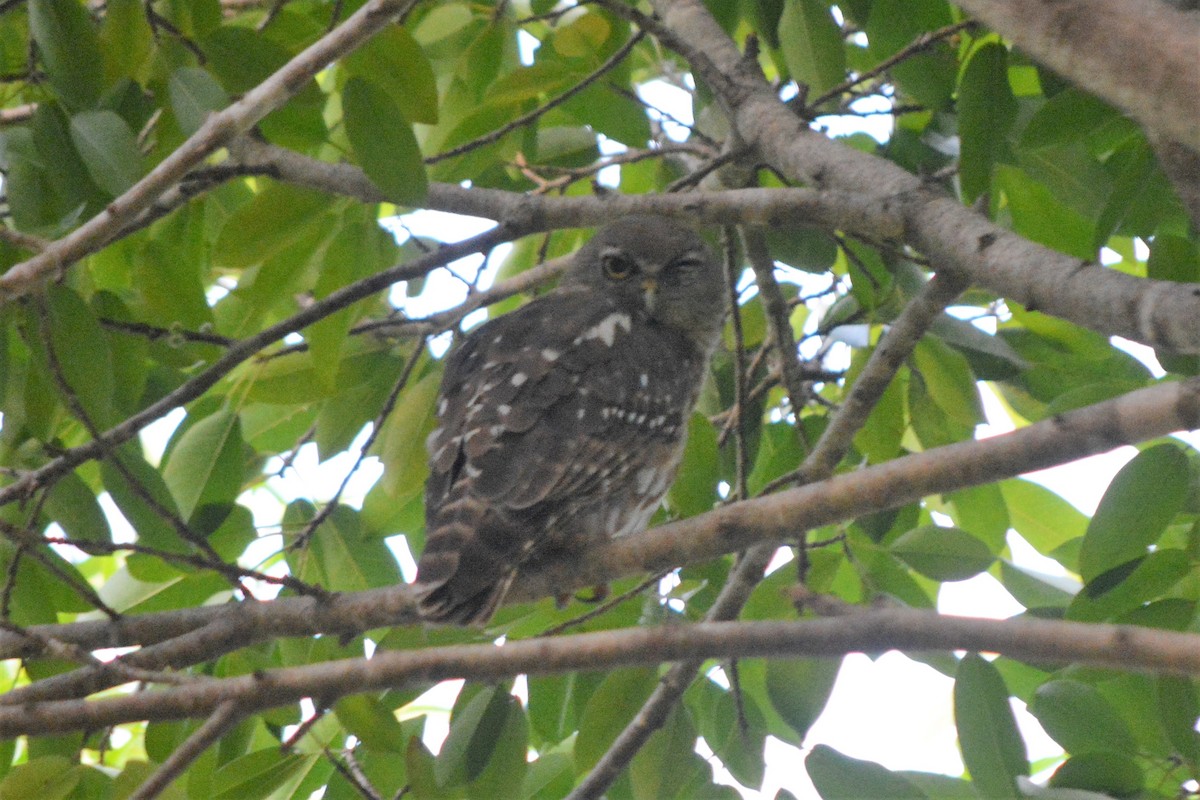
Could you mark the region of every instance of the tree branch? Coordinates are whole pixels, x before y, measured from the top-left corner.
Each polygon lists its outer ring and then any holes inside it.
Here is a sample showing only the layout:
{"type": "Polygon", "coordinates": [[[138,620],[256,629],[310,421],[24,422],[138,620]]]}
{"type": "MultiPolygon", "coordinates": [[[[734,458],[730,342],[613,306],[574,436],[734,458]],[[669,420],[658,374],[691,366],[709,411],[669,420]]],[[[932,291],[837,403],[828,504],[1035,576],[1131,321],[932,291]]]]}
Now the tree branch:
{"type": "Polygon", "coordinates": [[[91,701],[69,700],[0,708],[0,737],[48,734],[146,720],[157,721],[209,715],[223,706],[234,706],[244,715],[318,696],[328,703],[348,694],[406,687],[459,678],[487,683],[520,674],[541,675],[695,659],[734,657],[833,657],[855,652],[899,649],[910,652],[951,651],[994,652],[1037,663],[1075,663],[1105,668],[1189,676],[1200,675],[1200,635],[1137,627],[1024,618],[1001,620],[949,617],[908,609],[888,609],[806,621],[718,622],[627,629],[490,644],[462,645],[398,651],[377,650],[372,658],[357,658],[265,671],[188,686],[91,701]]]}
{"type": "MultiPolygon", "coordinates": [[[[1200,428],[1200,377],[1134,391],[1118,398],[1060,415],[1007,434],[936,448],[824,481],[731,505],[627,537],[595,544],[580,553],[577,560],[553,565],[520,576],[509,597],[511,602],[526,602],[628,576],[702,562],[753,546],[795,539],[799,532],[907,504],[923,497],[1000,480],[1187,429],[1200,428]]],[[[37,636],[90,648],[115,647],[162,642],[222,620],[228,633],[204,641],[205,658],[212,658],[251,643],[279,636],[352,635],[368,629],[416,622],[415,603],[409,586],[404,585],[322,598],[309,597],[172,611],[117,620],[30,626],[28,637],[0,630],[0,658],[37,657],[37,636]]]]}
{"type": "Polygon", "coordinates": [[[875,199],[906,219],[906,241],[929,258],[938,270],[947,268],[964,273],[970,282],[1032,308],[1049,313],[1107,335],[1116,335],[1181,353],[1200,353],[1200,327],[1193,323],[1200,315],[1200,285],[1137,278],[1044,248],[998,226],[949,197],[926,188],[920,179],[885,159],[856,151],[813,131],[785,107],[754,65],[747,64],[734,44],[698,0],[654,0],[662,19],[648,19],[622,3],[603,0],[605,7],[651,29],[655,36],[687,58],[695,71],[720,98],[746,143],[757,148],[764,160],[788,178],[817,188],[856,192],[875,199]]]}
{"type": "Polygon", "coordinates": [[[0,302],[7,302],[35,290],[40,284],[101,247],[159,197],[211,154],[245,132],[266,115],[282,106],[332,61],[350,52],[403,13],[417,0],[370,0],[341,25],[309,46],[268,78],[225,109],[209,116],[199,130],[123,194],[115,199],[99,214],[33,257],[12,267],[0,276],[0,302]]]}
{"type": "Polygon", "coordinates": [[[1106,0],[1058,0],[1050,4],[1041,0],[953,0],[958,5],[1012,41],[1019,48],[1084,89],[1115,104],[1139,120],[1143,126],[1181,142],[1200,154],[1200,71],[1197,67],[1197,56],[1200,52],[1200,25],[1195,17],[1156,0],[1123,0],[1117,4],[1106,0]],[[1155,56],[1130,58],[1130,54],[1151,54],[1155,56]]]}

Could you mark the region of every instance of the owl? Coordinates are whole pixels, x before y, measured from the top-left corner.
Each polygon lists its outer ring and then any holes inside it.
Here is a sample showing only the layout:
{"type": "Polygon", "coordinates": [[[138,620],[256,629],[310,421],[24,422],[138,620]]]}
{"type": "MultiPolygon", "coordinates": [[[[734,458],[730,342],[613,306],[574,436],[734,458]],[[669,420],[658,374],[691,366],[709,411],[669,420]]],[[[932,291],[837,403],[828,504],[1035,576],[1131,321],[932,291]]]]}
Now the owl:
{"type": "Polygon", "coordinates": [[[436,408],[438,426],[427,439],[430,473],[426,486],[426,545],[417,567],[421,617],[431,621],[478,625],[490,619],[520,569],[545,560],[567,558],[589,539],[627,535],[644,529],[671,482],[682,456],[688,422],[723,326],[725,289],[722,269],[696,232],[668,218],[630,215],[602,229],[577,252],[557,289],[470,332],[447,359],[436,408]]]}

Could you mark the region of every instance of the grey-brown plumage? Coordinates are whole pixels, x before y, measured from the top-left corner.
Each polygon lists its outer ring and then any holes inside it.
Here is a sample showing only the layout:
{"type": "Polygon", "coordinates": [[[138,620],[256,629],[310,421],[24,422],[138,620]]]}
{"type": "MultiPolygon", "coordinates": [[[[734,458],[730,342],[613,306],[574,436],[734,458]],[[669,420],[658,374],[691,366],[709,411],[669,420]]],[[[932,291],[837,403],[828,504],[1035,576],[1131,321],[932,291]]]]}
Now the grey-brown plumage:
{"type": "Polygon", "coordinates": [[[697,233],[665,217],[637,216],[621,219],[598,232],[575,256],[558,289],[470,332],[448,358],[437,403],[439,427],[429,436],[430,474],[426,487],[426,544],[417,569],[423,617],[430,620],[469,624],[489,620],[522,564],[565,556],[575,544],[590,538],[618,536],[643,530],[672,480],[682,454],[687,425],[723,323],[724,284],[721,270],[697,233]]]}

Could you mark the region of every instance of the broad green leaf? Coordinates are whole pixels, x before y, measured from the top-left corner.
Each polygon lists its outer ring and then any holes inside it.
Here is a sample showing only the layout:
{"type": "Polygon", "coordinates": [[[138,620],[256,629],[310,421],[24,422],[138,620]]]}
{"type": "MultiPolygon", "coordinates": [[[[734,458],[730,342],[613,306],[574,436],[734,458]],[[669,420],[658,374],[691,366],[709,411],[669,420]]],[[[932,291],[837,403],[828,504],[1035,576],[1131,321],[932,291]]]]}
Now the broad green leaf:
{"type": "Polygon", "coordinates": [[[1195,684],[1190,679],[1174,676],[1161,676],[1156,679],[1156,688],[1158,712],[1163,729],[1175,750],[1188,761],[1194,771],[1200,768],[1200,733],[1196,729],[1196,722],[1200,715],[1200,701],[1195,684]]]}
{"type": "Polygon", "coordinates": [[[112,196],[118,196],[130,188],[141,176],[143,171],[142,160],[134,133],[120,116],[109,110],[80,112],[72,117],[70,123],[71,138],[96,185],[112,196]]]}
{"type": "Polygon", "coordinates": [[[513,780],[510,786],[519,785],[523,778],[527,729],[520,703],[512,696],[504,685],[483,688],[463,705],[457,704],[452,715],[449,733],[435,762],[435,774],[439,787],[453,787],[497,776],[497,766],[503,772],[511,771],[513,780]],[[513,765],[514,744],[519,744],[519,768],[513,765]],[[507,763],[493,764],[498,759],[507,763]]]}
{"type": "MultiPolygon", "coordinates": [[[[216,772],[210,797],[214,800],[264,800],[285,787],[295,787],[316,762],[323,760],[323,756],[316,754],[287,754],[277,746],[252,752],[231,761],[223,766],[216,772]]],[[[291,791],[281,792],[282,797],[291,797],[291,791]]]]}
{"type": "Polygon", "coordinates": [[[1121,753],[1101,752],[1091,752],[1073,756],[1061,765],[1050,778],[1049,786],[1057,788],[1074,789],[1099,793],[1106,797],[1135,797],[1143,788],[1144,775],[1142,770],[1130,756],[1121,753]]]}
{"type": "Polygon", "coordinates": [[[385,91],[407,119],[419,123],[434,124],[438,122],[438,94],[435,76],[431,64],[418,43],[404,27],[392,26],[376,34],[364,45],[344,58],[342,63],[351,75],[373,82],[381,76],[387,77],[377,85],[385,91]]]}
{"type": "Polygon", "coordinates": [[[73,0],[31,0],[28,4],[30,30],[49,80],[66,105],[75,110],[93,107],[103,91],[102,58],[96,31],[83,4],[73,0]]]}
{"type": "Polygon", "coordinates": [[[778,36],[781,50],[792,78],[808,86],[808,97],[812,100],[845,79],[845,52],[840,29],[830,14],[829,5],[819,0],[787,0],[778,23],[778,36]]]}
{"type": "Polygon", "coordinates": [[[1017,104],[1008,82],[1007,51],[1001,44],[987,44],[975,51],[965,69],[959,86],[958,109],[958,124],[961,142],[959,172],[964,203],[970,204],[990,188],[992,168],[997,161],[1003,159],[1007,152],[1007,134],[1016,117],[1017,104]]]}
{"type": "Polygon", "coordinates": [[[154,38],[145,10],[139,0],[108,0],[98,39],[104,55],[104,76],[109,83],[122,78],[136,78],[142,66],[153,50],[154,38]]]}
{"type": "Polygon", "coordinates": [[[185,135],[192,135],[202,126],[209,114],[225,108],[229,102],[229,98],[224,89],[208,71],[193,67],[182,67],[171,73],[168,84],[172,108],[181,129],[185,135]]]}
{"type": "Polygon", "coordinates": [[[675,482],[668,491],[667,502],[672,511],[679,516],[688,517],[711,510],[717,500],[716,489],[719,472],[719,465],[716,430],[703,414],[696,413],[690,418],[687,446],[675,482]]]}
{"type": "Polygon", "coordinates": [[[913,364],[920,373],[929,395],[946,416],[960,426],[973,426],[983,420],[982,407],[974,377],[965,358],[947,345],[932,337],[924,337],[913,351],[913,364]]]}
{"type": "Polygon", "coordinates": [[[47,492],[45,498],[45,510],[51,520],[59,525],[70,539],[81,541],[109,542],[113,538],[107,518],[98,503],[95,494],[76,473],[71,472],[58,479],[47,492]]]}
{"type": "Polygon", "coordinates": [[[1029,120],[1020,136],[1020,146],[1024,148],[1035,148],[1078,141],[1100,125],[1116,120],[1122,115],[1112,107],[1093,96],[1073,87],[1069,87],[1048,99],[1029,120]]]}
{"type": "Polygon", "coordinates": [[[796,732],[802,740],[823,711],[831,693],[840,668],[840,661],[832,659],[774,659],[767,661],[765,677],[767,694],[775,710],[796,732]]]}
{"type": "Polygon", "coordinates": [[[740,706],[735,701],[733,693],[708,679],[699,679],[689,689],[686,698],[699,732],[723,764],[740,783],[747,786],[761,786],[765,772],[764,750],[766,725],[756,699],[748,692],[741,692],[740,706]],[[745,727],[741,723],[741,719],[745,720],[745,727]]]}
{"type": "Polygon", "coordinates": [[[330,207],[330,198],[325,194],[290,186],[284,183],[270,182],[247,203],[236,210],[223,225],[213,249],[214,266],[230,268],[242,268],[265,262],[294,242],[304,239],[313,226],[315,218],[321,216],[330,207]]]}
{"type": "MultiPolygon", "coordinates": [[[[382,538],[370,535],[361,525],[358,510],[341,505],[317,528],[305,549],[287,551],[287,559],[293,573],[303,580],[317,584],[332,591],[358,591],[401,583],[401,576],[394,557],[382,538]]],[[[293,501],[284,513],[284,531],[289,540],[300,534],[315,516],[315,508],[306,501],[293,501]]]]}
{"type": "Polygon", "coordinates": [[[680,794],[680,790],[699,775],[703,776],[706,788],[711,779],[711,769],[695,752],[697,732],[685,707],[676,705],[663,725],[655,731],[633,759],[629,768],[630,783],[635,797],[658,798],[690,798],[696,796],[691,793],[680,794]]]}
{"type": "Polygon", "coordinates": [[[163,477],[185,519],[192,520],[195,513],[205,506],[219,506],[232,504],[241,490],[243,475],[243,442],[237,413],[231,410],[223,409],[200,420],[186,430],[172,451],[163,471],[163,477]]]}
{"type": "Polygon", "coordinates": [[[1045,184],[1034,179],[1022,169],[1002,164],[995,166],[995,185],[1003,191],[1015,231],[1027,238],[1070,255],[1089,260],[1095,258],[1094,237],[1094,223],[1076,211],[1067,207],[1053,196],[1045,184]]]}
{"type": "Polygon", "coordinates": [[[1128,725],[1107,700],[1091,685],[1072,680],[1053,680],[1039,687],[1029,709],[1049,735],[1072,755],[1109,751],[1133,755],[1137,754],[1137,746],[1128,725]]]}
{"type": "Polygon", "coordinates": [[[428,473],[424,441],[436,425],[434,403],[441,377],[441,370],[433,370],[414,384],[410,384],[401,395],[400,400],[385,423],[376,447],[385,470],[383,482],[391,496],[396,499],[406,498],[419,493],[428,473]]]}
{"type": "Polygon", "coordinates": [[[805,766],[809,776],[823,800],[862,800],[866,798],[887,798],[891,800],[924,800],[928,796],[902,776],[892,772],[875,762],[852,758],[820,743],[813,748],[805,760],[805,766]]]}
{"type": "Polygon", "coordinates": [[[576,772],[583,774],[594,766],[619,734],[632,719],[637,710],[658,683],[657,669],[649,668],[621,669],[610,673],[590,697],[583,712],[575,745],[576,772]]]}
{"type": "Polygon", "coordinates": [[[76,293],[64,285],[52,284],[47,291],[49,311],[49,342],[61,372],[61,376],[95,425],[103,429],[113,422],[113,399],[114,389],[112,356],[107,344],[107,340],[92,311],[76,293]]]}
{"type": "Polygon", "coordinates": [[[1189,240],[1183,237],[1164,234],[1156,236],[1151,244],[1149,257],[1146,264],[1147,277],[1154,279],[1182,282],[1193,282],[1200,279],[1200,250],[1189,240]]]}
{"type": "MultiPolygon", "coordinates": [[[[875,62],[881,61],[913,43],[920,36],[950,24],[954,21],[948,4],[943,0],[876,0],[871,6],[865,29],[868,39],[868,53],[875,62]]],[[[896,65],[890,71],[902,91],[933,110],[939,110],[947,105],[953,93],[959,69],[958,59],[946,43],[939,42],[896,65]]]]}
{"type": "Polygon", "coordinates": [[[64,800],[70,796],[79,782],[81,775],[73,766],[71,760],[63,756],[50,755],[30,760],[13,768],[0,784],[0,798],[38,798],[38,800],[64,800]]]}
{"type": "Polygon", "coordinates": [[[891,552],[921,574],[938,581],[957,581],[969,578],[987,569],[993,563],[994,557],[986,544],[960,528],[929,525],[916,528],[905,533],[893,542],[890,547],[891,552]]]}
{"type": "Polygon", "coordinates": [[[1030,481],[1018,478],[1000,482],[999,487],[1004,497],[1012,526],[1027,542],[1044,555],[1051,553],[1066,542],[1083,536],[1087,529],[1088,518],[1068,502],[1048,489],[1030,481]]]}
{"type": "Polygon", "coordinates": [[[356,77],[346,82],[342,97],[345,128],[360,165],[371,180],[389,200],[403,204],[420,204],[426,196],[427,180],[422,155],[411,126],[390,96],[372,82],[356,77]]]}
{"type": "Polygon", "coordinates": [[[400,754],[404,753],[407,739],[403,734],[402,728],[394,713],[381,703],[377,697],[365,694],[357,694],[341,698],[334,706],[334,712],[343,726],[367,746],[376,750],[400,754]]]}
{"type": "Polygon", "coordinates": [[[1017,789],[1016,777],[1030,773],[1023,739],[1019,734],[1009,700],[1009,692],[994,666],[976,654],[969,654],[961,660],[955,678],[954,696],[955,718],[964,762],[981,797],[1022,797],[1017,789]]]}
{"type": "Polygon", "coordinates": [[[113,457],[103,460],[100,465],[102,482],[120,511],[137,532],[139,543],[156,548],[179,551],[187,547],[180,542],[173,528],[144,499],[147,495],[153,503],[177,515],[178,511],[174,500],[160,473],[148,463],[135,443],[128,443],[116,450],[113,457]],[[113,465],[113,459],[120,459],[122,470],[113,465]]]}
{"type": "Polygon", "coordinates": [[[1070,579],[1056,576],[1044,575],[1030,569],[1005,561],[1001,561],[999,578],[1002,585],[1020,604],[1027,608],[1066,608],[1080,587],[1076,584],[1072,585],[1070,579]]]}
{"type": "Polygon", "coordinates": [[[557,27],[552,40],[552,46],[555,52],[569,58],[595,58],[612,34],[613,26],[602,14],[587,13],[579,16],[567,24],[557,27]]]}
{"type": "Polygon", "coordinates": [[[1181,508],[1186,498],[1190,481],[1190,469],[1188,459],[1179,447],[1172,444],[1161,444],[1141,452],[1118,472],[1105,492],[1083,540],[1080,555],[1080,573],[1086,584],[1109,570],[1145,555],[1148,547],[1156,542],[1166,526],[1181,508]]]}
{"type": "Polygon", "coordinates": [[[1084,591],[1077,594],[1067,612],[1067,619],[1083,621],[1096,621],[1115,618],[1124,613],[1142,607],[1146,602],[1161,598],[1182,580],[1193,574],[1193,562],[1187,553],[1179,549],[1164,548],[1110,570],[1096,578],[1085,587],[1084,591]]]}
{"type": "Polygon", "coordinates": [[[1010,523],[1007,505],[997,484],[984,484],[945,494],[944,499],[953,506],[953,517],[960,527],[985,544],[991,553],[998,554],[1006,545],[1006,538],[1010,523]]]}

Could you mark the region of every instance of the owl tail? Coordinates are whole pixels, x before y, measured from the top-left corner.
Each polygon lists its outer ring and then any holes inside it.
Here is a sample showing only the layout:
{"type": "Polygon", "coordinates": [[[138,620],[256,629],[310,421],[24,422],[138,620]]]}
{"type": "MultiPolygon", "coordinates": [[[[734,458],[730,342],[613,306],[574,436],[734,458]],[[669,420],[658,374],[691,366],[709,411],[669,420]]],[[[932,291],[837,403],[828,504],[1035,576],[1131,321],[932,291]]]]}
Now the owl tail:
{"type": "Polygon", "coordinates": [[[418,612],[422,620],[430,622],[454,624],[466,626],[486,624],[493,616],[511,585],[515,576],[515,572],[511,572],[498,583],[473,595],[463,597],[456,594],[449,582],[438,585],[422,585],[418,580],[417,587],[418,591],[425,589],[418,602],[418,612]]]}

